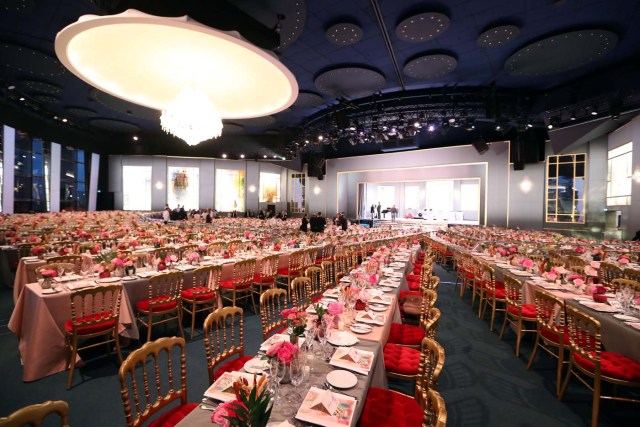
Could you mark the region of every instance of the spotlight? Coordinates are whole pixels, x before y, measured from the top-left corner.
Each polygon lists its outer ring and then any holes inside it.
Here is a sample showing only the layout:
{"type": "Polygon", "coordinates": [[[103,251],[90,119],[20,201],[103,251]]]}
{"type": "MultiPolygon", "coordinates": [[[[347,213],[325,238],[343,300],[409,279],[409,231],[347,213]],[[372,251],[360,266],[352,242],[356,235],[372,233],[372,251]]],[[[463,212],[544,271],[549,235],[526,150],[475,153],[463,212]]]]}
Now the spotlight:
{"type": "Polygon", "coordinates": [[[420,122],[419,121],[415,121],[413,125],[415,129],[416,128],[420,128],[422,127],[420,122]]]}
{"type": "Polygon", "coordinates": [[[317,140],[318,138],[318,141],[322,142],[324,139],[323,135],[318,135],[317,140]]]}
{"type": "Polygon", "coordinates": [[[243,155],[242,153],[240,156],[241,159],[244,159],[245,157],[244,153],[243,155]]]}
{"type": "Polygon", "coordinates": [[[263,158],[267,159],[265,158],[269,157],[267,155],[263,155],[263,158]]]}
{"type": "Polygon", "coordinates": [[[227,154],[225,153],[223,153],[222,156],[222,158],[226,159],[227,158],[227,154]]]}
{"type": "Polygon", "coordinates": [[[134,136],[131,138],[135,141],[138,141],[139,140],[138,136],[134,136]]]}
{"type": "Polygon", "coordinates": [[[570,118],[571,121],[575,121],[576,120],[576,116],[575,112],[572,112],[570,118]]]}
{"type": "Polygon", "coordinates": [[[497,124],[495,127],[496,132],[497,131],[501,131],[502,129],[501,125],[497,124]]]}
{"type": "Polygon", "coordinates": [[[434,132],[435,130],[435,125],[431,124],[430,124],[427,129],[429,133],[430,132],[434,132]]]}
{"type": "Polygon", "coordinates": [[[591,115],[595,116],[598,115],[598,111],[597,106],[594,105],[591,109],[591,115]]]}

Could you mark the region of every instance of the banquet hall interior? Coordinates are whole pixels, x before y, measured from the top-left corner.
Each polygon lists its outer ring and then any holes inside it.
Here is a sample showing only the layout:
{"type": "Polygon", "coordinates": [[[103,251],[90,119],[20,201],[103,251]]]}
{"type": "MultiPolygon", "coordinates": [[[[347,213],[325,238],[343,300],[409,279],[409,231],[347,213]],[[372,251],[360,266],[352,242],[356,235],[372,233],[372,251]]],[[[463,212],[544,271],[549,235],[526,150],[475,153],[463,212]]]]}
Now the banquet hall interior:
{"type": "MultiPolygon", "coordinates": [[[[27,409],[61,411],[47,416],[44,426],[174,426],[225,425],[225,405],[219,402],[251,397],[233,392],[233,380],[265,378],[265,388],[253,388],[270,403],[270,425],[637,426],[640,399],[640,0],[4,0],[0,2],[0,426],[23,425],[4,416],[47,401],[65,402],[27,409]],[[145,377],[137,392],[136,371],[163,362],[169,367],[145,377]],[[171,398],[155,400],[162,392],[145,382],[156,375],[171,398]],[[295,361],[283,361],[277,348],[292,346],[295,361]],[[137,405],[139,396],[153,399],[146,409],[137,405]],[[225,352],[228,333],[236,348],[225,352]]],[[[237,414],[239,425],[267,426],[266,409],[245,402],[248,413],[262,417],[251,423],[237,414]]]]}

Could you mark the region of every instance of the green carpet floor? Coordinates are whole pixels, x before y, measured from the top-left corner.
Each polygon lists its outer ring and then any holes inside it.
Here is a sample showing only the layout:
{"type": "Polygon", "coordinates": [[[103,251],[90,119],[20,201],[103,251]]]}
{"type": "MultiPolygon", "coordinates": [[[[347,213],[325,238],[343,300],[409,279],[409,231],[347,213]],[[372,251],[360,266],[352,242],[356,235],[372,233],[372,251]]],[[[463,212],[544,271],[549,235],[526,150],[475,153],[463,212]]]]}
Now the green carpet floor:
{"type": "MultiPolygon", "coordinates": [[[[488,320],[482,321],[470,307],[470,297],[461,300],[449,282],[455,281],[452,274],[436,267],[435,274],[442,278],[437,305],[443,311],[435,339],[444,347],[446,358],[438,389],[444,397],[447,406],[449,426],[584,426],[589,424],[591,411],[591,393],[574,379],[571,383],[563,402],[555,399],[555,362],[545,355],[539,355],[532,371],[525,369],[533,344],[533,339],[523,341],[520,359],[514,356],[515,336],[508,330],[503,341],[498,341],[498,333],[489,331],[488,320]]],[[[112,427],[124,425],[124,419],[117,376],[116,358],[103,357],[76,371],[73,390],[66,391],[66,373],[61,373],[30,383],[22,382],[17,338],[6,328],[13,306],[11,290],[2,288],[0,295],[0,415],[5,415],[22,406],[47,400],[65,399],[70,405],[70,426],[112,427]]],[[[208,384],[202,335],[198,330],[198,335],[187,343],[187,379],[190,401],[197,401],[208,384]]],[[[640,407],[631,404],[605,402],[601,403],[600,426],[623,426],[640,425],[640,407]]],[[[245,320],[245,346],[248,354],[255,354],[261,341],[259,317],[248,311],[245,320]]],[[[410,392],[412,385],[392,381],[390,387],[410,392]]],[[[136,346],[125,350],[125,357],[136,346]]]]}

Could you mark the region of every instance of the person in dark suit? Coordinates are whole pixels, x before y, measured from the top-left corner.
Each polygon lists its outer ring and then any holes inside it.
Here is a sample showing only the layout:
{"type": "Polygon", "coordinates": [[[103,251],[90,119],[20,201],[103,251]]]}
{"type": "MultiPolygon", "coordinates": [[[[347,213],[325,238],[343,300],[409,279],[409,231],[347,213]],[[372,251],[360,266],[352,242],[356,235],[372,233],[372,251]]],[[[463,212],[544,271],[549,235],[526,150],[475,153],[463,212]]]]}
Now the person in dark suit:
{"type": "Polygon", "coordinates": [[[344,214],[340,214],[338,221],[340,226],[343,231],[346,231],[348,228],[348,222],[346,217],[344,214]]]}
{"type": "Polygon", "coordinates": [[[375,204],[372,204],[371,207],[370,211],[371,213],[371,217],[372,219],[375,218],[375,214],[376,208],[375,204]]]}
{"type": "Polygon", "coordinates": [[[326,219],[323,217],[321,212],[318,212],[316,218],[316,225],[317,231],[315,232],[320,232],[320,233],[324,232],[324,229],[326,225],[326,219]]]}
{"type": "Polygon", "coordinates": [[[380,219],[381,217],[381,205],[379,201],[376,208],[377,212],[377,218],[380,219]]]}
{"type": "Polygon", "coordinates": [[[303,215],[301,222],[300,231],[307,233],[307,227],[309,223],[309,221],[306,214],[303,215]]]}

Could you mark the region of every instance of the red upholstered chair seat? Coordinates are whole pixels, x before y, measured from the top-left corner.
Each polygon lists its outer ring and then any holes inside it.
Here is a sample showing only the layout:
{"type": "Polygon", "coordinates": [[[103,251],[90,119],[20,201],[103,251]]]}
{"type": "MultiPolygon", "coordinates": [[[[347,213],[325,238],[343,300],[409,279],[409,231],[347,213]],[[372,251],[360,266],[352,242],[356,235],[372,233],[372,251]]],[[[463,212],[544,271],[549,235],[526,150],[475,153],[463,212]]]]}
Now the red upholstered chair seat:
{"type": "Polygon", "coordinates": [[[265,284],[272,283],[275,281],[275,277],[271,276],[262,278],[260,274],[254,274],[253,282],[256,283],[265,284]]]}
{"type": "MultiPolygon", "coordinates": [[[[636,362],[632,359],[621,354],[612,352],[602,351],[600,354],[601,374],[606,377],[632,382],[640,383],[640,363],[636,362]]],[[[593,373],[595,368],[594,363],[577,353],[573,353],[573,360],[581,367],[589,372],[593,373]]]]}
{"type": "Polygon", "coordinates": [[[406,347],[391,343],[388,343],[384,346],[383,353],[385,368],[387,372],[405,375],[418,375],[418,367],[420,360],[420,351],[409,347],[406,347]]]}
{"type": "Polygon", "coordinates": [[[241,357],[232,359],[227,362],[223,364],[215,371],[214,375],[214,379],[218,379],[223,373],[228,372],[239,371],[243,368],[245,363],[254,357],[248,356],[243,356],[241,357]]]}
{"type": "MultiPolygon", "coordinates": [[[[505,292],[504,288],[502,289],[500,289],[496,288],[496,292],[495,290],[497,300],[498,299],[505,299],[505,292]]],[[[492,298],[494,293],[493,290],[487,289],[486,291],[487,297],[492,298]]]]}
{"type": "Polygon", "coordinates": [[[420,279],[420,275],[414,274],[409,274],[405,276],[407,281],[418,281],[418,283],[420,279]]]}
{"type": "Polygon", "coordinates": [[[505,285],[504,282],[500,281],[494,281],[494,285],[496,289],[500,289],[504,290],[505,289],[505,285]]]}
{"type": "MultiPolygon", "coordinates": [[[[559,344],[559,341],[557,333],[550,329],[546,328],[541,328],[540,330],[540,334],[547,340],[556,344],[559,344]]],[[[567,328],[565,325],[565,332],[563,338],[564,344],[568,346],[569,344],[569,337],[567,332],[567,328]]]]}
{"type": "Polygon", "coordinates": [[[300,271],[300,266],[295,265],[290,268],[288,267],[278,268],[277,273],[278,275],[282,276],[299,275],[300,271]]]}
{"type": "Polygon", "coordinates": [[[448,250],[446,251],[445,252],[445,256],[447,257],[451,257],[453,256],[453,252],[448,250]]]}
{"type": "MultiPolygon", "coordinates": [[[[226,280],[220,282],[219,287],[222,288],[231,290],[234,289],[234,280],[226,280]]],[[[240,284],[235,284],[235,289],[240,290],[246,289],[252,286],[252,283],[244,283],[240,284]]]]}
{"type": "MultiPolygon", "coordinates": [[[[177,301],[166,301],[169,297],[163,296],[153,297],[152,301],[159,304],[155,304],[152,308],[153,312],[158,312],[170,310],[177,307],[177,301]],[[163,300],[167,302],[162,303],[163,300]]],[[[139,301],[135,303],[136,309],[147,312],[150,310],[150,303],[149,299],[144,299],[146,300],[139,301]]]]}
{"type": "MultiPolygon", "coordinates": [[[[536,316],[536,309],[535,304],[522,304],[522,316],[523,318],[527,318],[535,320],[536,316]]],[[[519,315],[517,307],[509,305],[507,309],[511,314],[517,316],[519,315]]]]}
{"type": "Polygon", "coordinates": [[[401,290],[399,294],[399,301],[401,301],[407,296],[416,296],[420,297],[421,295],[421,293],[420,292],[412,291],[401,290]]]}
{"type": "MultiPolygon", "coordinates": [[[[92,334],[111,329],[115,324],[115,320],[111,319],[102,323],[89,326],[82,326],[77,329],[79,335],[85,335],[92,334]]],[[[108,318],[111,314],[110,312],[105,312],[103,313],[96,313],[92,315],[88,315],[81,319],[79,318],[75,320],[78,322],[82,321],[86,322],[95,321],[102,319],[108,318]]],[[[73,331],[73,323],[71,318],[64,323],[65,330],[72,334],[73,331]]]]}
{"type": "Polygon", "coordinates": [[[199,405],[196,403],[188,403],[186,404],[177,406],[161,414],[158,418],[151,422],[150,421],[149,427],[172,427],[179,423],[183,419],[192,411],[199,405]]]}
{"type": "Polygon", "coordinates": [[[420,283],[418,282],[407,282],[407,287],[408,285],[409,290],[414,292],[419,291],[420,287],[420,283]]]}
{"type": "Polygon", "coordinates": [[[391,325],[388,339],[388,343],[403,345],[416,346],[421,344],[422,340],[425,336],[425,333],[421,326],[397,323],[392,323],[391,325]]]}
{"type": "Polygon", "coordinates": [[[195,295],[195,300],[200,301],[209,300],[215,298],[216,294],[214,291],[206,292],[210,289],[202,286],[200,287],[191,288],[181,291],[181,297],[186,300],[190,300],[190,301],[194,300],[194,293],[195,295]]]}
{"type": "Polygon", "coordinates": [[[421,267],[415,267],[413,270],[413,274],[418,275],[420,275],[421,271],[421,267]]]}
{"type": "Polygon", "coordinates": [[[410,396],[376,387],[370,387],[368,391],[361,416],[358,424],[361,427],[376,426],[421,427],[424,413],[417,401],[410,396]]]}
{"type": "Polygon", "coordinates": [[[323,260],[323,258],[321,257],[315,259],[315,264],[322,264],[323,260]]]}

